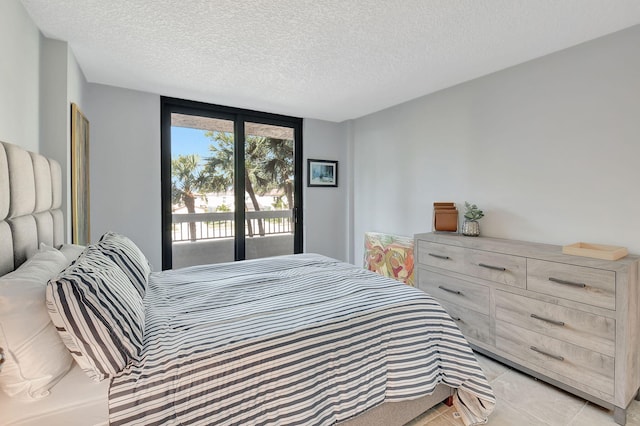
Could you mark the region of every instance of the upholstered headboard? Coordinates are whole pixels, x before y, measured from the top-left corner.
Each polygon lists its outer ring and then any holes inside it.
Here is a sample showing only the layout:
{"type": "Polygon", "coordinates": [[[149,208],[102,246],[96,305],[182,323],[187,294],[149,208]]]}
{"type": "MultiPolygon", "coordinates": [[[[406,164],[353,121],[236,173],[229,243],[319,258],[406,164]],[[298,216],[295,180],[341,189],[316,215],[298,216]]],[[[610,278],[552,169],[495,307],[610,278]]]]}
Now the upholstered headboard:
{"type": "Polygon", "coordinates": [[[61,168],[58,162],[36,153],[27,151],[16,145],[0,142],[0,275],[6,274],[19,266],[36,251],[41,243],[56,247],[64,243],[64,220],[61,208],[62,197],[61,168]]]}

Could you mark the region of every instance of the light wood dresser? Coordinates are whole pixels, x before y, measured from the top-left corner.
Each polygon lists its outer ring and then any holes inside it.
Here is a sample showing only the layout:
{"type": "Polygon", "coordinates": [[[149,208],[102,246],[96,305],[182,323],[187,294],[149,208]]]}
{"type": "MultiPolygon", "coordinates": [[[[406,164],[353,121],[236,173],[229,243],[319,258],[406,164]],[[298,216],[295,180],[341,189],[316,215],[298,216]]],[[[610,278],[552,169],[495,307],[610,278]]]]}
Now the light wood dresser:
{"type": "Polygon", "coordinates": [[[630,255],[616,261],[611,261],[563,254],[560,246],[482,237],[468,237],[457,234],[427,233],[415,235],[416,285],[440,301],[457,323],[470,344],[478,351],[613,411],[616,423],[624,425],[626,421],[626,408],[638,392],[640,385],[640,292],[638,287],[639,257],[630,255]]]}

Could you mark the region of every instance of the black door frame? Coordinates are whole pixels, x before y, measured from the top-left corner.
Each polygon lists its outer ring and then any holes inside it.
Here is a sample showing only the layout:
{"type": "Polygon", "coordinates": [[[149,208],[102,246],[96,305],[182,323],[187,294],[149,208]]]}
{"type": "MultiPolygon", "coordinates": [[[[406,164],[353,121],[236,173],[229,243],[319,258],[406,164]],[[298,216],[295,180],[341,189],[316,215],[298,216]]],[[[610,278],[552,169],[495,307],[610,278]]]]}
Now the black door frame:
{"type": "MultiPolygon", "coordinates": [[[[294,129],[294,161],[295,175],[293,216],[294,224],[294,253],[301,253],[303,245],[303,229],[302,204],[303,189],[302,118],[293,117],[181,99],[168,97],[161,97],[161,199],[162,221],[162,270],[170,269],[172,265],[171,156],[171,113],[177,113],[232,120],[234,124],[234,135],[235,141],[244,141],[245,135],[244,122],[250,122],[287,127],[294,129]]],[[[236,210],[234,256],[235,260],[245,260],[245,241],[244,234],[245,208],[239,208],[245,205],[245,179],[244,144],[235,143],[235,171],[234,190],[236,210]]]]}

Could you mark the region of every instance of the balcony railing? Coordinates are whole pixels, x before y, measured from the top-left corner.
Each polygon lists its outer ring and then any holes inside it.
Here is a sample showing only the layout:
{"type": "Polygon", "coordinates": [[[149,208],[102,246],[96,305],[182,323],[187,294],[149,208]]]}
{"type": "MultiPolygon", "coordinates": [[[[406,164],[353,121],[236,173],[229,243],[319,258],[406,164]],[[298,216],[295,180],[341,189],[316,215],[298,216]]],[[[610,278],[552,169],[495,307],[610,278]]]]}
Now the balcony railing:
{"type": "MultiPolygon", "coordinates": [[[[230,238],[235,237],[235,220],[233,212],[216,212],[214,213],[172,214],[172,238],[173,242],[182,241],[191,241],[211,239],[230,238]]],[[[293,233],[292,210],[276,210],[274,211],[250,211],[245,213],[246,218],[245,225],[245,235],[249,237],[293,233]]]]}

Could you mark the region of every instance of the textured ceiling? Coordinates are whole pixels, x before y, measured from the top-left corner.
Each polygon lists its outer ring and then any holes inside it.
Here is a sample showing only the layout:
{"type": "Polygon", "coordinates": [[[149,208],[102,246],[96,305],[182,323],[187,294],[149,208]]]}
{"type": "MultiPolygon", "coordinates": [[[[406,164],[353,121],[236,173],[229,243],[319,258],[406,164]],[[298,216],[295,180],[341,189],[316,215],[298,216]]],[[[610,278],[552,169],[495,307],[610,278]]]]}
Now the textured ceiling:
{"type": "Polygon", "coordinates": [[[21,0],[30,15],[46,37],[67,41],[88,81],[177,97],[289,115],[338,121],[354,118],[640,23],[640,0],[225,0],[21,0]]]}

